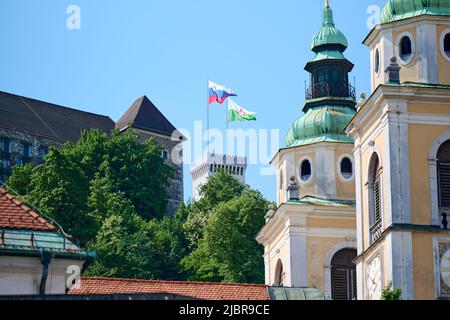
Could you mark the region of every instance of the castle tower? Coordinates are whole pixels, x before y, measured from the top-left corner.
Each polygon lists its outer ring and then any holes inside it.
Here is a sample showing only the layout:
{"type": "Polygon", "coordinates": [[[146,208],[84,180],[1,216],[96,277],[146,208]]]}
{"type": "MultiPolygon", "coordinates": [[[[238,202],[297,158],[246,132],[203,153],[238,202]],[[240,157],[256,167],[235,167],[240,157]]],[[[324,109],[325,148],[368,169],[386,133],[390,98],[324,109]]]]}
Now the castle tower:
{"type": "Polygon", "coordinates": [[[169,182],[167,211],[169,215],[175,214],[183,200],[184,195],[183,184],[183,154],[182,143],[186,139],[170,122],[145,95],[135,101],[122,117],[116,122],[116,128],[122,132],[129,130],[133,130],[139,137],[142,143],[152,138],[164,149],[161,155],[167,164],[174,169],[174,173],[169,182]]]}
{"type": "Polygon", "coordinates": [[[372,90],[370,97],[362,105],[346,130],[355,142],[354,153],[356,172],[357,225],[358,250],[357,267],[358,299],[380,299],[382,291],[391,281],[395,289],[402,289],[402,299],[427,299],[450,298],[450,233],[447,229],[447,215],[450,209],[450,0],[389,0],[382,11],[381,23],[372,30],[364,42],[370,49],[372,90]]]}
{"type": "Polygon", "coordinates": [[[200,189],[207,181],[209,177],[215,175],[220,170],[224,170],[245,185],[245,175],[247,167],[247,160],[245,157],[229,156],[219,154],[209,153],[204,156],[204,157],[197,161],[191,166],[192,186],[192,199],[197,202],[200,198],[200,189]]]}
{"type": "Polygon", "coordinates": [[[349,73],[353,68],[353,64],[345,58],[344,53],[348,45],[346,37],[334,24],[333,13],[327,0],[323,14],[322,26],[312,40],[311,49],[315,54],[314,59],[307,63],[305,70],[311,74],[310,86],[307,92],[302,116],[295,121],[286,136],[286,146],[277,153],[272,162],[277,172],[278,208],[271,208],[267,215],[267,222],[256,239],[265,247],[266,283],[270,285],[281,285],[291,287],[309,287],[320,288],[328,298],[339,299],[353,299],[356,295],[356,268],[352,261],[356,256],[356,232],[354,188],[353,140],[347,137],[344,129],[355,113],[355,92],[349,81],[349,73]]]}

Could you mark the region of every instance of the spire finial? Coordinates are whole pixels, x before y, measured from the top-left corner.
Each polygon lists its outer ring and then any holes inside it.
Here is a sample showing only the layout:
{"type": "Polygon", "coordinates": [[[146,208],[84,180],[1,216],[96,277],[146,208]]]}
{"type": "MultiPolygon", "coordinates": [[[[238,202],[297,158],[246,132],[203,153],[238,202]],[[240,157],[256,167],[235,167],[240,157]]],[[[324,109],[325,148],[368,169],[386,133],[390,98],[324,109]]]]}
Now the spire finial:
{"type": "Polygon", "coordinates": [[[325,7],[328,8],[329,8],[329,0],[325,0],[325,7]]]}

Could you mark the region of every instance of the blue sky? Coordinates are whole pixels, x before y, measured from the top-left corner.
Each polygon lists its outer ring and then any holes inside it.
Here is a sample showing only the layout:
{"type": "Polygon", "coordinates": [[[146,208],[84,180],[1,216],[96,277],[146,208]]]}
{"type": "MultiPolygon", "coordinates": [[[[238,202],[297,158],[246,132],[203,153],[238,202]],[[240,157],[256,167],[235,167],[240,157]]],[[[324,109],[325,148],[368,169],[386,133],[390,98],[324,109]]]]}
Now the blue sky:
{"type": "MultiPolygon", "coordinates": [[[[294,120],[301,115],[301,108],[304,102],[304,88],[308,75],[302,68],[313,55],[309,48],[311,38],[320,26],[324,1],[284,0],[275,1],[261,0],[240,0],[218,1],[196,0],[70,0],[0,0],[0,90],[109,116],[116,121],[139,96],[147,95],[176,127],[193,131],[194,121],[206,121],[206,83],[208,79],[231,87],[240,94],[236,101],[245,108],[258,113],[258,122],[232,124],[231,128],[279,129],[282,146],[285,134],[294,120]],[[78,5],[81,10],[81,30],[70,30],[66,27],[67,9],[71,5],[78,5]]],[[[361,43],[369,31],[367,24],[370,14],[366,12],[370,5],[382,6],[386,0],[330,0],[337,26],[347,37],[350,45],[346,55],[356,66],[352,74],[356,79],[357,93],[370,91],[369,51],[361,43]]],[[[247,182],[271,200],[275,200],[275,176],[261,176],[259,165],[253,165],[248,168],[247,182]]],[[[211,126],[221,129],[225,127],[225,106],[216,105],[211,107],[211,126]]],[[[185,199],[191,196],[191,179],[188,166],[185,171],[185,199]]]]}

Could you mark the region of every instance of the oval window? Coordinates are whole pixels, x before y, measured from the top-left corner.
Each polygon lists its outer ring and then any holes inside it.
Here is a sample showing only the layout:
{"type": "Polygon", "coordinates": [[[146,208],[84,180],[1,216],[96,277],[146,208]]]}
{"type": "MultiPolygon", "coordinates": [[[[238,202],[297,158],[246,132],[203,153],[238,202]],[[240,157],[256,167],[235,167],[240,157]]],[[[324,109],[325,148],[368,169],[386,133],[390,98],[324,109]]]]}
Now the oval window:
{"type": "Polygon", "coordinates": [[[449,58],[450,58],[450,33],[446,34],[443,41],[445,42],[443,43],[445,55],[449,58]]]}
{"type": "Polygon", "coordinates": [[[309,180],[310,180],[312,174],[312,170],[310,161],[308,160],[304,160],[301,165],[301,180],[305,182],[309,180]]]}
{"type": "Polygon", "coordinates": [[[403,36],[400,41],[399,46],[399,54],[401,59],[405,62],[410,60],[412,55],[412,42],[409,36],[403,36]]]}
{"type": "Polygon", "coordinates": [[[380,56],[378,48],[375,53],[375,59],[374,63],[375,69],[375,71],[378,75],[380,68],[380,56]]]}
{"type": "Polygon", "coordinates": [[[280,190],[283,190],[284,186],[284,180],[283,171],[280,171],[280,183],[279,181],[280,186],[280,190]]]}
{"type": "Polygon", "coordinates": [[[346,157],[342,159],[340,166],[341,175],[346,179],[351,179],[353,175],[353,165],[351,160],[347,157],[346,157]]]}

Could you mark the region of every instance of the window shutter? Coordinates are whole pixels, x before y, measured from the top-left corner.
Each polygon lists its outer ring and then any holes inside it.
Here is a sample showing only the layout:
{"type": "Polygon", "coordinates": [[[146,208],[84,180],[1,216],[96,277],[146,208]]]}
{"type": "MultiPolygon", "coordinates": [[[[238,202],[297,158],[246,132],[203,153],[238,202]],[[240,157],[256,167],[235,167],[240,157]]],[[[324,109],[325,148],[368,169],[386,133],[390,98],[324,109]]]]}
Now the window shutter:
{"type": "Polygon", "coordinates": [[[356,298],[356,267],[353,262],[357,255],[356,250],[352,249],[344,249],[335,254],[332,261],[332,298],[335,300],[351,300],[356,298]]]}
{"type": "Polygon", "coordinates": [[[439,189],[440,207],[445,208],[450,208],[450,163],[442,163],[440,164],[439,165],[439,189]]]}
{"type": "Polygon", "coordinates": [[[333,299],[336,300],[348,300],[349,293],[348,292],[348,288],[349,278],[348,271],[344,269],[336,269],[334,270],[333,271],[333,299]]]}
{"type": "Polygon", "coordinates": [[[374,223],[375,223],[381,220],[381,201],[380,186],[380,182],[378,178],[377,179],[374,183],[374,219],[375,219],[374,223]]]}
{"type": "Polygon", "coordinates": [[[439,193],[439,206],[442,208],[450,208],[450,141],[446,141],[440,148],[438,152],[438,171],[439,193]]]}

